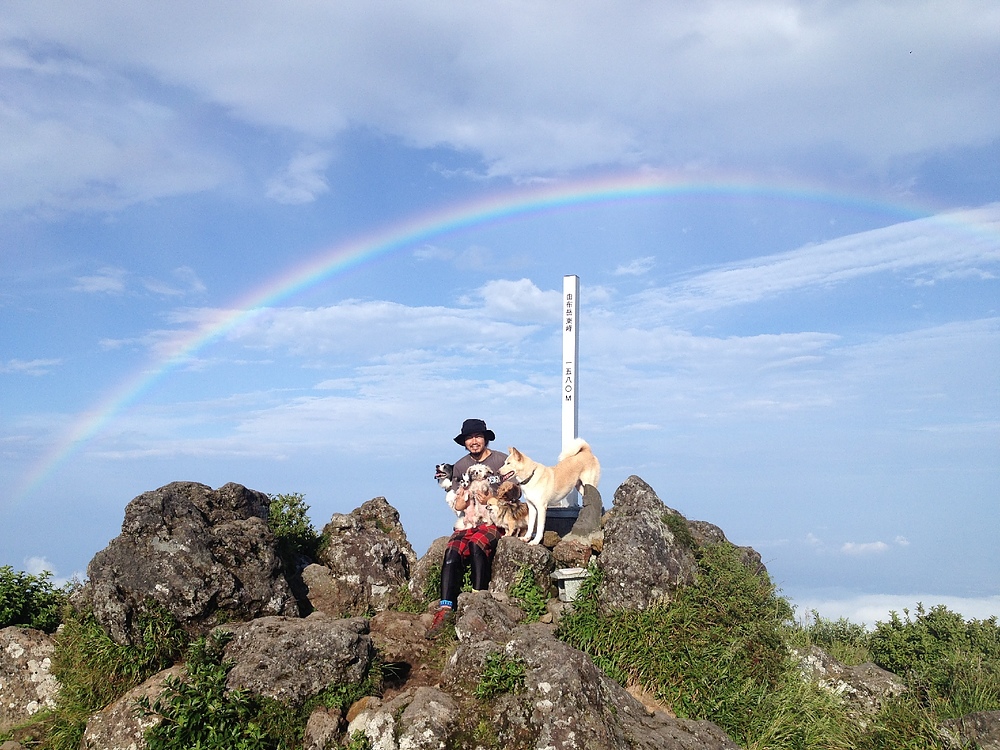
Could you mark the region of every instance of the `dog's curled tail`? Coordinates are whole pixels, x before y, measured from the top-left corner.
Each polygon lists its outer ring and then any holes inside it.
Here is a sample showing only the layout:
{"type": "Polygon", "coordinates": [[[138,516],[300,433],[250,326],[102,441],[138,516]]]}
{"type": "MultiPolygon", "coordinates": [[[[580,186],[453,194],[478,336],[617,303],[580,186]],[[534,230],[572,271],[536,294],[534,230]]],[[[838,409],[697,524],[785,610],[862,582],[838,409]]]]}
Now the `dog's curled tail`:
{"type": "Polygon", "coordinates": [[[568,444],[566,448],[559,454],[558,461],[562,461],[583,451],[591,451],[589,444],[584,440],[580,438],[576,438],[568,444]]]}
{"type": "Polygon", "coordinates": [[[597,489],[600,478],[600,466],[599,462],[586,441],[580,438],[575,438],[562,452],[558,458],[560,462],[568,458],[584,453],[590,454],[590,459],[582,470],[580,476],[580,491],[582,491],[582,485],[590,485],[597,489]]]}

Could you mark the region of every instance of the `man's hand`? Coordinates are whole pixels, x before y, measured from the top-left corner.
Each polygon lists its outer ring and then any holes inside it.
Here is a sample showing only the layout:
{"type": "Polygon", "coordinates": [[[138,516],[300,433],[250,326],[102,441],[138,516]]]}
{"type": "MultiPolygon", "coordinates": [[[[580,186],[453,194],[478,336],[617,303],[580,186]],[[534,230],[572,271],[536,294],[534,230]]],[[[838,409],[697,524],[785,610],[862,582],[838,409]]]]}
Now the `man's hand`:
{"type": "Polygon", "coordinates": [[[469,502],[466,493],[466,489],[464,486],[460,486],[456,492],[454,509],[457,511],[464,511],[468,506],[469,502]]]}

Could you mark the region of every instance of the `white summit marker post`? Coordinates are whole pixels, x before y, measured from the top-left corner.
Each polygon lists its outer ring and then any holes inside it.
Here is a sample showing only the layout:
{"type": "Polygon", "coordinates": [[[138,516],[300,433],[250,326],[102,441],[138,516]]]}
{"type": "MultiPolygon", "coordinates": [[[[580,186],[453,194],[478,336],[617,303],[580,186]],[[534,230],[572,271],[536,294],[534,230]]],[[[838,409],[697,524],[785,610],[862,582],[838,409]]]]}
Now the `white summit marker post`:
{"type": "MultiPolygon", "coordinates": [[[[578,384],[577,365],[579,346],[578,306],[579,300],[579,277],[575,275],[565,275],[563,283],[563,367],[562,385],[560,391],[562,399],[562,446],[564,451],[578,436],[578,384]]],[[[574,491],[562,503],[562,507],[578,507],[579,503],[578,493],[574,491]]]]}

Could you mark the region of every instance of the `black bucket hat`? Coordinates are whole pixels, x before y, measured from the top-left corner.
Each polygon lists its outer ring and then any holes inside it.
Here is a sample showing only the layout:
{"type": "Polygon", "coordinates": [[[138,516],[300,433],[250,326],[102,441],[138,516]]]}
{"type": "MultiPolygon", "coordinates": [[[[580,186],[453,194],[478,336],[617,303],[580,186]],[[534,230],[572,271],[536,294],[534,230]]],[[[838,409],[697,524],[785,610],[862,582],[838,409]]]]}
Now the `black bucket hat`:
{"type": "Polygon", "coordinates": [[[461,433],[453,439],[456,443],[464,446],[465,440],[470,436],[476,434],[481,434],[485,437],[487,441],[494,441],[496,438],[495,434],[487,428],[485,421],[478,419],[466,419],[462,425],[461,433]]]}

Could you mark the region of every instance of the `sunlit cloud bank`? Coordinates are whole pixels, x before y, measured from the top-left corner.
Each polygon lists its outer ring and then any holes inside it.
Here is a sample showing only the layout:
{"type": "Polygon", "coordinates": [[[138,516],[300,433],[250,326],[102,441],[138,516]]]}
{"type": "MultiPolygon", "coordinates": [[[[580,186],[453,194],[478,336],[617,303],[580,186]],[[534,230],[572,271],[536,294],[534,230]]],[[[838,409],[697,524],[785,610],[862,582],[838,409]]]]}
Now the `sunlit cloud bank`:
{"type": "Polygon", "coordinates": [[[962,597],[915,593],[911,595],[892,595],[870,594],[840,598],[817,595],[790,596],[791,601],[796,608],[796,620],[801,622],[815,612],[825,619],[835,620],[844,618],[854,623],[873,627],[879,622],[889,622],[893,611],[901,618],[915,617],[918,605],[922,604],[928,611],[932,606],[942,605],[968,619],[1000,618],[1000,596],[966,598],[962,597]]]}

